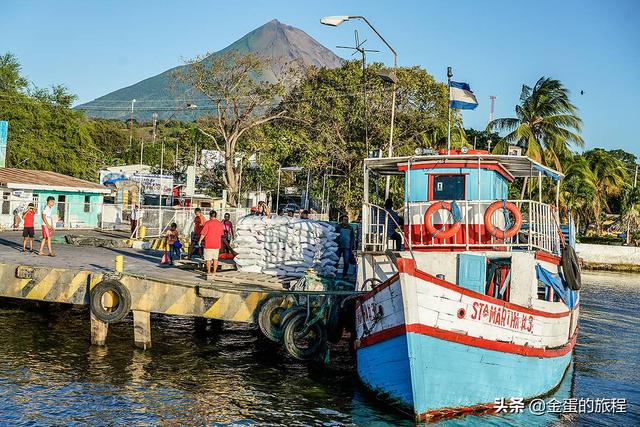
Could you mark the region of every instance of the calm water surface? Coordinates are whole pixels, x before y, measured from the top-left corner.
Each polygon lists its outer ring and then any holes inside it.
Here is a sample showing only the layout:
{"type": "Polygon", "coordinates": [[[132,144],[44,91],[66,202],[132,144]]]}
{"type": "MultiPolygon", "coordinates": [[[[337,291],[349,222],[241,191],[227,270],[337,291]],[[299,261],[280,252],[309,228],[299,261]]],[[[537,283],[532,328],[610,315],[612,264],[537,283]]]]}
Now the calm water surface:
{"type": "MultiPolygon", "coordinates": [[[[381,404],[361,388],[346,353],[335,354],[331,368],[314,368],[291,361],[278,346],[272,345],[247,326],[226,324],[221,331],[196,332],[192,319],[153,317],[153,349],[144,352],[134,348],[131,321],[110,326],[107,348],[90,347],[88,312],[79,308],[39,307],[1,303],[0,308],[0,424],[10,426],[67,425],[314,425],[331,426],[354,425],[414,425],[411,421],[381,404]]],[[[592,414],[535,416],[527,413],[507,416],[467,417],[440,423],[444,425],[573,425],[640,426],[640,330],[638,315],[640,304],[640,276],[613,274],[588,275],[582,294],[580,332],[572,368],[556,393],[556,397],[626,398],[629,403],[627,415],[600,415],[592,414]]]]}

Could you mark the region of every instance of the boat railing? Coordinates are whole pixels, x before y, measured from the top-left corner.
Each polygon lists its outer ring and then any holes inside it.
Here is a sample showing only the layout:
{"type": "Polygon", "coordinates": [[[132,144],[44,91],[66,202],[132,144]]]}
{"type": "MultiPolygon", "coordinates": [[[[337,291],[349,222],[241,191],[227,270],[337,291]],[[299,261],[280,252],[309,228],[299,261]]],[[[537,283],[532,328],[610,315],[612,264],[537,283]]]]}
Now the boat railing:
{"type": "MultiPolygon", "coordinates": [[[[393,248],[390,226],[400,234],[404,245],[415,250],[432,250],[436,249],[459,250],[539,250],[556,255],[560,255],[561,246],[558,213],[554,206],[530,200],[508,200],[516,205],[522,217],[522,225],[518,233],[511,237],[502,239],[493,236],[485,229],[484,218],[485,210],[497,200],[455,200],[461,215],[461,229],[451,237],[444,239],[431,235],[425,224],[425,215],[430,206],[443,201],[415,202],[406,203],[401,216],[404,221],[390,221],[391,215],[383,208],[375,205],[363,204],[362,241],[362,250],[383,251],[393,248]]],[[[453,223],[453,218],[450,212],[440,210],[433,214],[433,222],[436,228],[449,228],[453,223]]],[[[492,217],[492,222],[498,229],[504,229],[510,219],[504,215],[502,210],[498,210],[492,217]]]]}

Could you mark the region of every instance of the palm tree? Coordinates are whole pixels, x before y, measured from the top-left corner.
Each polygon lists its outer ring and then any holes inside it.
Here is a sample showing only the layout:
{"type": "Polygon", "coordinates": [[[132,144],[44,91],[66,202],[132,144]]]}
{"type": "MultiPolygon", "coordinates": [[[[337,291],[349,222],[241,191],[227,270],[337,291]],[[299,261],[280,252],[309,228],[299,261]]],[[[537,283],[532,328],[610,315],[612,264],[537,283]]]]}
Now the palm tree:
{"type": "Polygon", "coordinates": [[[509,144],[516,144],[526,148],[526,155],[547,165],[554,167],[558,170],[562,169],[561,160],[571,156],[569,145],[572,144],[578,147],[583,147],[584,142],[579,133],[583,124],[577,113],[577,109],[569,99],[569,91],[557,80],[541,76],[533,88],[523,85],[520,97],[520,102],[515,108],[516,117],[495,119],[487,125],[487,131],[509,132],[498,142],[493,151],[499,153],[506,153],[509,144]]]}
{"type": "Polygon", "coordinates": [[[608,198],[620,194],[620,190],[625,184],[628,177],[628,173],[623,162],[617,159],[604,149],[597,148],[586,152],[582,155],[575,156],[573,161],[567,170],[567,179],[579,179],[585,186],[590,188],[596,194],[592,201],[592,213],[595,221],[598,234],[602,234],[602,214],[604,210],[609,211],[608,198]]]}

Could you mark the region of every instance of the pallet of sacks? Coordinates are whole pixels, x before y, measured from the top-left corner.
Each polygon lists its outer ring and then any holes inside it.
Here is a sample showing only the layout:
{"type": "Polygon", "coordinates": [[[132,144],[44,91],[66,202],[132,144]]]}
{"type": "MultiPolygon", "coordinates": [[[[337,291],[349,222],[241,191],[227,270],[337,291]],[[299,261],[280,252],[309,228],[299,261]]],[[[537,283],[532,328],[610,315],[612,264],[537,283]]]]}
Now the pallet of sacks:
{"type": "Polygon", "coordinates": [[[239,271],[269,274],[279,276],[302,277],[309,268],[314,269],[321,277],[335,277],[338,260],[337,252],[338,246],[336,241],[337,235],[333,226],[325,222],[279,216],[268,217],[251,215],[240,219],[236,225],[236,232],[233,246],[237,254],[234,259],[239,271]]]}

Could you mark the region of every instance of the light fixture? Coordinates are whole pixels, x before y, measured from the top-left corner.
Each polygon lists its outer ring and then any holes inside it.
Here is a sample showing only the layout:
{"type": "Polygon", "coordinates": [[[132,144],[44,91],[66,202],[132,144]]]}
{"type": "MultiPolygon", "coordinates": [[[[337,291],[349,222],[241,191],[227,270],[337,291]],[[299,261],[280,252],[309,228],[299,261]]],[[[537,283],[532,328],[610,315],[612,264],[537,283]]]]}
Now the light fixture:
{"type": "Polygon", "coordinates": [[[461,153],[464,154],[468,153],[469,150],[467,146],[462,146],[460,150],[461,153]]]}
{"type": "Polygon", "coordinates": [[[348,20],[349,20],[349,16],[328,16],[320,19],[321,24],[322,24],[330,26],[337,26],[348,20]]]}

